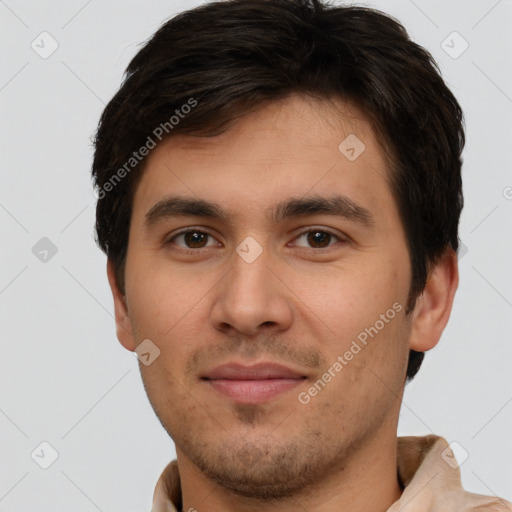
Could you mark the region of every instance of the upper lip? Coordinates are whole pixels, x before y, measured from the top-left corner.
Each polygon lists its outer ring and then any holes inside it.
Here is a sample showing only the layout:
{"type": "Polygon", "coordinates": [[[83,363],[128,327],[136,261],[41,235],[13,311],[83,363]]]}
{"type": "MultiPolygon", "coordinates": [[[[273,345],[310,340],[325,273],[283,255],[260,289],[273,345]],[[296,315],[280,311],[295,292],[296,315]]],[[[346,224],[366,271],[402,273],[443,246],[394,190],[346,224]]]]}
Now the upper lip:
{"type": "Polygon", "coordinates": [[[233,363],[224,364],[216,367],[207,372],[202,378],[212,380],[216,379],[237,380],[254,380],[277,379],[294,379],[305,378],[305,376],[299,372],[288,367],[276,363],[266,362],[262,362],[254,365],[246,366],[241,364],[233,363]]]}

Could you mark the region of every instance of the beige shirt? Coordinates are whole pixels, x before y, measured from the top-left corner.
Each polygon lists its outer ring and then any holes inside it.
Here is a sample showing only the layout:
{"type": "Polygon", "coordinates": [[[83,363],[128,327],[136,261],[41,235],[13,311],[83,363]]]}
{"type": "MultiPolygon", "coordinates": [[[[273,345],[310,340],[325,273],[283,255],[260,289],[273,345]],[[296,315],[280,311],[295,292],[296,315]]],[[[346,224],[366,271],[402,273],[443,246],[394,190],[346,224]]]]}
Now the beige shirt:
{"type": "MultiPolygon", "coordinates": [[[[397,458],[398,473],[405,488],[400,499],[391,506],[387,512],[464,512],[468,511],[479,512],[512,512],[512,503],[500,498],[474,494],[463,491],[459,467],[445,439],[434,435],[419,437],[398,437],[397,458]]],[[[179,474],[177,462],[175,459],[166,466],[157,483],[154,494],[152,512],[181,512],[182,500],[179,474]]]]}

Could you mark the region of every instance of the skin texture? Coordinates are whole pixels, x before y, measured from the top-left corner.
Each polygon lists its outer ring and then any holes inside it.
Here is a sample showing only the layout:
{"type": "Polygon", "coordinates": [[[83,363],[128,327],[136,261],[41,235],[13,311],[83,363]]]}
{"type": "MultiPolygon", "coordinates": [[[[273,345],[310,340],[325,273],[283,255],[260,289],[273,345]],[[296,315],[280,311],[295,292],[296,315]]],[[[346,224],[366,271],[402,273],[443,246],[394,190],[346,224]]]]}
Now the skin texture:
{"type": "Polygon", "coordinates": [[[356,107],[340,101],[320,101],[299,95],[259,108],[216,137],[173,136],[152,151],[134,197],[127,256],[125,297],[118,290],[111,261],[106,265],[114,299],[118,339],[130,351],[148,338],[160,349],[160,356],[148,366],[140,365],[146,391],[156,414],[175,442],[184,498],[183,510],[232,511],[341,511],[384,511],[401,496],[396,467],[396,433],[409,349],[428,350],[436,345],[449,317],[458,279],[456,255],[449,249],[432,269],[425,289],[411,315],[404,314],[411,278],[409,254],[401,221],[387,179],[389,173],[384,154],[366,118],[356,107]],[[241,404],[215,390],[200,376],[220,364],[235,362],[248,365],[264,361],[278,362],[299,371],[306,378],[295,387],[261,404],[241,404]],[[371,212],[375,225],[368,227],[353,220],[320,213],[273,223],[268,214],[273,205],[288,198],[341,193],[371,212]],[[144,215],[166,196],[177,195],[217,202],[232,215],[228,221],[193,217],[166,218],[145,229],[144,215]],[[306,405],[298,400],[352,345],[353,340],[397,303],[402,307],[306,405]],[[337,147],[351,133],[365,143],[365,151],[352,162],[337,147]],[[263,252],[249,264],[235,250],[248,235],[258,242],[263,252]],[[184,236],[173,238],[181,227],[211,234],[199,244],[187,246],[184,236]],[[319,245],[302,231],[334,233],[319,245]]]}

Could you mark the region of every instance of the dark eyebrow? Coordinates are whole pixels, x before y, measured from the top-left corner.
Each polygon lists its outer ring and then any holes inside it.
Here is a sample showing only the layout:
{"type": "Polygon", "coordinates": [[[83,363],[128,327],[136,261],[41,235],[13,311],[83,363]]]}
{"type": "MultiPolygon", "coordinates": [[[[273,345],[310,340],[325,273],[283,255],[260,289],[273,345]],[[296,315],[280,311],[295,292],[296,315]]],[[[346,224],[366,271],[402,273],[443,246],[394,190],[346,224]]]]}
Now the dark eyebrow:
{"type": "Polygon", "coordinates": [[[276,223],[288,218],[299,217],[320,214],[342,217],[359,223],[366,227],[372,227],[375,223],[372,213],[367,209],[357,204],[345,195],[334,195],[329,197],[319,196],[311,196],[298,198],[294,198],[278,203],[273,209],[272,218],[276,223]]]}
{"type": "Polygon", "coordinates": [[[178,217],[203,217],[221,220],[227,220],[229,216],[220,205],[200,199],[187,198],[178,196],[171,196],[164,199],[155,204],[145,215],[144,227],[148,229],[159,221],[167,218],[178,217]]]}
{"type": "MultiPolygon", "coordinates": [[[[372,227],[375,223],[374,217],[369,210],[357,204],[349,198],[343,195],[327,196],[312,196],[296,198],[291,198],[276,204],[271,211],[271,219],[275,224],[289,218],[310,216],[317,214],[323,214],[341,217],[357,222],[366,227],[372,227]]],[[[172,196],[164,199],[155,204],[146,214],[144,226],[148,229],[162,219],[177,217],[200,217],[226,221],[231,217],[219,204],[200,199],[172,196]]]]}

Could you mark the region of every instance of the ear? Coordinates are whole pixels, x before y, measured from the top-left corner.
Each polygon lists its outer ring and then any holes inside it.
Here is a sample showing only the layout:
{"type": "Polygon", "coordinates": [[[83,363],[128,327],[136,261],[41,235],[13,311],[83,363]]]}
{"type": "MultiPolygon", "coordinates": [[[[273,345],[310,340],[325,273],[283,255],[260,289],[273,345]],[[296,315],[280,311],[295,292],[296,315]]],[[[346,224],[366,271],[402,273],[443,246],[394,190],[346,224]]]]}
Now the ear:
{"type": "Polygon", "coordinates": [[[126,298],[119,289],[115,273],[115,267],[112,261],[108,258],[107,263],[107,274],[110,287],[112,292],[114,304],[115,313],[116,331],[117,337],[120,342],[127,350],[134,351],[136,346],[128,313],[126,298]]]}
{"type": "Polygon", "coordinates": [[[447,323],[450,316],[454,297],[458,286],[459,279],[457,254],[450,247],[440,256],[435,264],[430,269],[425,287],[422,293],[417,299],[412,315],[412,322],[410,340],[410,349],[420,352],[429,350],[436,346],[447,323]]]}

